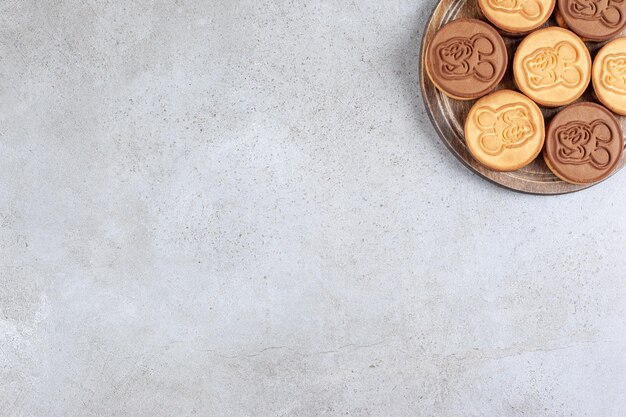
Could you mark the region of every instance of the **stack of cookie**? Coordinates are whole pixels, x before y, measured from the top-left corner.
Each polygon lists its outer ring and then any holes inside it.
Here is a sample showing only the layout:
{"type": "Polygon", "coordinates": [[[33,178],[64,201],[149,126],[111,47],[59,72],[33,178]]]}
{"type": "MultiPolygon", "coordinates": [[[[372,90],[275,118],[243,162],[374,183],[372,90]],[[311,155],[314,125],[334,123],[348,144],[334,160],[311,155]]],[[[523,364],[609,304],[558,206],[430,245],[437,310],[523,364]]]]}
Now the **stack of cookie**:
{"type": "Polygon", "coordinates": [[[624,141],[620,123],[615,114],[626,115],[626,36],[605,43],[593,60],[585,42],[604,42],[621,33],[626,26],[626,0],[477,0],[482,14],[491,24],[475,19],[458,19],[447,24],[438,31],[427,48],[425,65],[429,78],[441,92],[456,100],[477,100],[470,109],[465,122],[465,141],[473,157],[488,168],[499,171],[513,171],[528,165],[543,151],[543,158],[553,173],[565,181],[576,184],[590,184],[608,177],[617,167],[622,156],[624,141]],[[510,65],[504,37],[525,36],[516,49],[511,69],[517,90],[504,89],[502,80],[510,65]],[[540,106],[546,108],[561,108],[546,127],[540,106]],[[591,82],[598,103],[579,100],[591,82]],[[545,25],[556,7],[555,20],[559,26],[545,25]]]}

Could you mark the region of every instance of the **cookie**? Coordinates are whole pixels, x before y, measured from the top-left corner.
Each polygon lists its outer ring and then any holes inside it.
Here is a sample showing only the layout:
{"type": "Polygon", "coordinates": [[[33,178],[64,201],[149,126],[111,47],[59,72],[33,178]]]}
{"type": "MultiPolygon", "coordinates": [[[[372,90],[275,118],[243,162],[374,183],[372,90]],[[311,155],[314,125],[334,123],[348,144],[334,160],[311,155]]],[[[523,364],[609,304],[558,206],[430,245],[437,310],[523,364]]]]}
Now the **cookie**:
{"type": "Polygon", "coordinates": [[[548,107],[556,107],[572,103],[582,95],[589,83],[591,75],[591,59],[588,49],[579,37],[569,30],[557,27],[551,27],[538,30],[530,34],[520,43],[515,54],[513,66],[514,78],[519,89],[529,97],[539,104],[548,107]]]}
{"type": "Polygon", "coordinates": [[[560,25],[568,28],[585,40],[594,41],[600,41],[607,40],[619,34],[626,26],[626,1],[622,0],[557,0],[557,21],[560,25]]]}
{"type": "Polygon", "coordinates": [[[614,40],[605,45],[598,53],[594,59],[592,75],[594,91],[599,100],[607,107],[616,113],[626,116],[626,37],[622,37],[614,40]]]}
{"type": "Polygon", "coordinates": [[[470,110],[465,123],[465,140],[468,148],[473,157],[482,164],[491,169],[498,171],[514,171],[527,165],[534,160],[541,150],[544,142],[545,133],[543,116],[539,108],[532,100],[520,93],[510,90],[500,90],[478,100],[470,110]]]}
{"type": "Polygon", "coordinates": [[[445,25],[436,33],[428,47],[426,55],[426,67],[428,75],[436,87],[449,97],[461,100],[469,100],[478,98],[492,91],[502,79],[507,66],[507,52],[503,39],[494,28],[484,22],[474,19],[458,19],[445,25]]]}
{"type": "Polygon", "coordinates": [[[552,13],[555,6],[555,0],[477,0],[483,15],[493,24],[508,34],[515,35],[521,35],[537,28],[546,22],[552,13]]]}
{"type": "Polygon", "coordinates": [[[588,184],[600,181],[608,177],[615,169],[621,160],[624,146],[624,141],[620,124],[609,110],[598,104],[587,102],[581,102],[569,106],[559,112],[552,120],[547,128],[545,146],[543,154],[545,162],[555,175],[567,182],[577,184],[588,184]]]}

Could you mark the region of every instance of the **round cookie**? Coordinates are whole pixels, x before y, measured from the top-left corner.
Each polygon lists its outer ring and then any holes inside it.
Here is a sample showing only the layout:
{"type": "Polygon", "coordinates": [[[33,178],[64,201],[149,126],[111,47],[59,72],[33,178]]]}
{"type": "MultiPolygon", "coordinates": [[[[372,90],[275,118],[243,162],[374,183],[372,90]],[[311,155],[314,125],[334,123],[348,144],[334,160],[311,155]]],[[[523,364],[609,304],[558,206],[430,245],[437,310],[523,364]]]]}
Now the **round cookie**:
{"type": "Polygon", "coordinates": [[[616,113],[626,116],[626,37],[622,37],[614,40],[605,45],[598,53],[594,60],[592,76],[594,90],[599,100],[607,107],[616,113]]]}
{"type": "Polygon", "coordinates": [[[608,177],[614,170],[621,159],[624,146],[624,141],[619,123],[610,111],[600,105],[589,102],[581,102],[569,106],[559,112],[552,120],[547,128],[545,146],[543,154],[545,162],[555,175],[567,182],[577,184],[588,184],[600,181],[608,177]]]}
{"type": "Polygon", "coordinates": [[[484,16],[497,27],[510,34],[515,35],[521,35],[537,28],[546,22],[552,13],[555,6],[555,0],[477,0],[480,8],[484,16]]]}
{"type": "Polygon", "coordinates": [[[520,43],[515,54],[513,68],[515,81],[519,89],[538,104],[549,107],[555,107],[568,104],[579,98],[585,90],[591,77],[591,59],[588,49],[579,37],[569,30],[557,27],[550,27],[532,32],[520,43]]]}
{"type": "Polygon", "coordinates": [[[568,28],[585,40],[596,41],[601,41],[606,40],[620,33],[626,26],[626,1],[622,0],[558,0],[557,21],[560,25],[568,28]]]}
{"type": "Polygon", "coordinates": [[[482,164],[491,169],[498,171],[514,171],[527,165],[534,160],[541,150],[544,142],[545,133],[543,116],[539,108],[532,100],[517,92],[510,90],[500,90],[478,100],[470,110],[465,123],[465,140],[468,148],[473,157],[482,164]]]}
{"type": "Polygon", "coordinates": [[[436,33],[428,47],[426,55],[426,67],[428,75],[437,88],[449,97],[461,100],[469,100],[478,98],[492,91],[502,79],[507,67],[507,53],[504,41],[494,28],[484,22],[474,19],[458,19],[445,25],[436,33]]]}

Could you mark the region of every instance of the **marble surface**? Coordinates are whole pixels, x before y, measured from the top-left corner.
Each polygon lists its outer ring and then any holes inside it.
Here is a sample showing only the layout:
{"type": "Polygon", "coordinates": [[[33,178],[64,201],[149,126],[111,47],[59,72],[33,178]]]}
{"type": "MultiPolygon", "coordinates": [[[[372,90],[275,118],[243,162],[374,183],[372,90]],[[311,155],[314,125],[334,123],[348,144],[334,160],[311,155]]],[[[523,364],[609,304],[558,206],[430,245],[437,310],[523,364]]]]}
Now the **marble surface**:
{"type": "Polygon", "coordinates": [[[419,91],[417,67],[421,34],[435,1],[320,0],[316,1],[213,0],[129,1],[5,0],[0,8],[0,416],[92,416],[271,416],[534,416],[624,416],[626,408],[626,172],[581,193],[555,197],[529,196],[501,189],[466,170],[440,143],[425,113],[419,91]]]}

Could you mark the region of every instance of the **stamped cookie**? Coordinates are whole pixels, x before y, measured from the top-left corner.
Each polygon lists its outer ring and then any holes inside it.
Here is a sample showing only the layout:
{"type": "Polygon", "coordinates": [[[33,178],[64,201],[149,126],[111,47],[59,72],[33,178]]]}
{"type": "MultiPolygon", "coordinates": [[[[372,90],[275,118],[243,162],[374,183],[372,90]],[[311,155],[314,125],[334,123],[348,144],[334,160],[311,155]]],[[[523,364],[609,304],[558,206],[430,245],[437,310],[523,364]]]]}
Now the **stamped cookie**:
{"type": "Polygon", "coordinates": [[[557,13],[557,21],[560,25],[568,28],[580,36],[585,40],[596,41],[601,41],[606,40],[620,33],[626,26],[626,0],[558,0],[557,13]]]}
{"type": "Polygon", "coordinates": [[[577,184],[586,184],[598,182],[606,178],[615,170],[621,159],[624,146],[624,141],[619,123],[610,111],[598,104],[587,102],[572,104],[558,113],[552,120],[547,129],[545,146],[543,154],[545,162],[554,174],[567,182],[577,184]]]}
{"type": "Polygon", "coordinates": [[[622,37],[608,43],[599,51],[594,60],[592,76],[594,90],[599,100],[607,107],[616,113],[626,116],[626,37],[622,37]]]}
{"type": "Polygon", "coordinates": [[[503,78],[507,65],[507,54],[505,45],[503,40],[496,30],[486,23],[473,19],[460,19],[451,22],[442,27],[435,35],[427,50],[425,67],[430,78],[437,88],[450,97],[460,100],[475,99],[491,92],[503,78]]]}
{"type": "Polygon", "coordinates": [[[552,13],[555,6],[555,0],[478,0],[478,4],[484,16],[497,27],[510,34],[516,34],[521,35],[537,28],[546,22],[552,13]]]}
{"type": "Polygon", "coordinates": [[[555,107],[570,104],[581,96],[589,83],[591,75],[591,58],[587,48],[580,38],[570,31],[562,28],[550,27],[533,32],[527,36],[518,46],[514,59],[513,68],[515,81],[519,89],[538,104],[549,107],[555,107]]]}
{"type": "Polygon", "coordinates": [[[468,148],[475,159],[487,167],[497,171],[513,171],[523,167],[532,162],[542,149],[545,134],[543,116],[538,106],[531,100],[519,93],[511,90],[500,90],[478,100],[471,109],[467,117],[465,125],[465,140],[468,148]]]}

